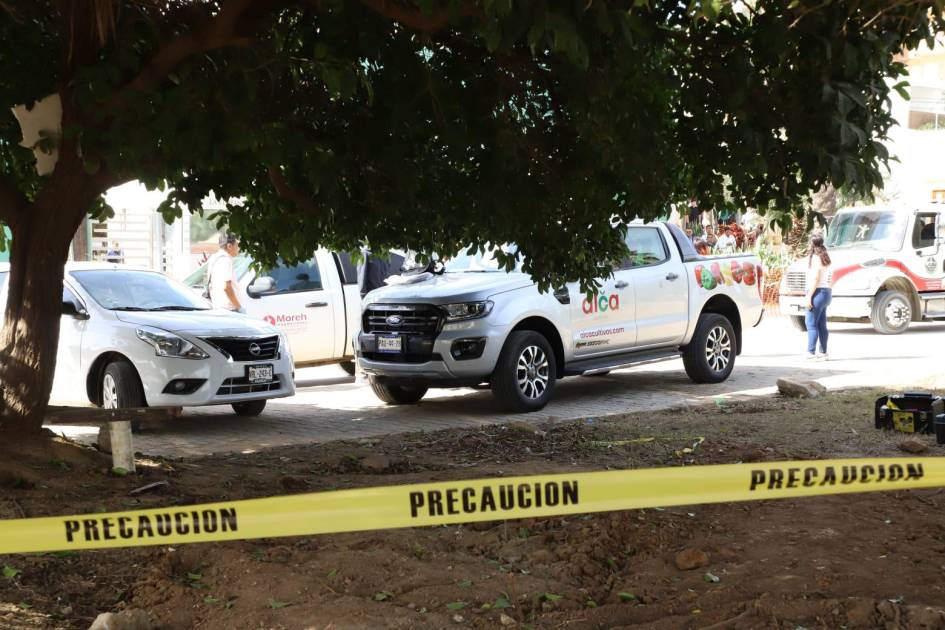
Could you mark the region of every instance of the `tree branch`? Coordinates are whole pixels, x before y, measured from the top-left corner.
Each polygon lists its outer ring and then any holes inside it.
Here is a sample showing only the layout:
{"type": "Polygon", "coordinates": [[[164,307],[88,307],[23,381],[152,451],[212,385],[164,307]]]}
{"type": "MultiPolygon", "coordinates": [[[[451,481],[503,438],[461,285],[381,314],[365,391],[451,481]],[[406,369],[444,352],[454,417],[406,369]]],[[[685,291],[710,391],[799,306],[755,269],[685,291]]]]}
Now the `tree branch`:
{"type": "Polygon", "coordinates": [[[279,197],[292,203],[299,209],[309,214],[316,215],[321,214],[319,209],[308,196],[290,186],[278,165],[268,165],[267,172],[274,189],[279,197]]]}
{"type": "Polygon", "coordinates": [[[229,0],[218,14],[212,18],[204,27],[180,35],[160,48],[150,61],[112,100],[109,109],[121,109],[132,93],[152,90],[163,81],[179,65],[195,55],[226,47],[236,46],[247,47],[255,42],[254,38],[241,31],[240,27],[267,14],[282,4],[276,0],[229,0]]]}
{"type": "MultiPolygon", "coordinates": [[[[391,19],[409,28],[429,33],[441,30],[449,25],[452,15],[450,11],[444,8],[438,8],[428,15],[413,6],[393,0],[361,0],[363,4],[380,15],[391,19]]],[[[479,15],[478,11],[473,3],[464,3],[459,6],[456,16],[465,17],[479,15]]]]}
{"type": "Polygon", "coordinates": [[[0,220],[10,226],[14,225],[20,216],[22,210],[30,203],[26,197],[7,176],[0,174],[0,220]]]}

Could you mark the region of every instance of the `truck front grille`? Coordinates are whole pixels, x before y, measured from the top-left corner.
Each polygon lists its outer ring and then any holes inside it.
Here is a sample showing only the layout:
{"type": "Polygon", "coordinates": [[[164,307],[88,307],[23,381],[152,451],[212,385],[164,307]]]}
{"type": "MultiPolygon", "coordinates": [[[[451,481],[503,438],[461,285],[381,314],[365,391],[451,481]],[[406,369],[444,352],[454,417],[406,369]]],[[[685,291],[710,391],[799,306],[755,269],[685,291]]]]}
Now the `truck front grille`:
{"type": "Polygon", "coordinates": [[[806,278],[807,274],[804,272],[788,272],[786,275],[786,280],[785,285],[787,290],[791,292],[797,292],[804,293],[806,290],[806,278]]]}
{"type": "Polygon", "coordinates": [[[261,360],[272,360],[278,356],[279,346],[279,339],[277,335],[268,337],[251,338],[243,337],[220,337],[202,338],[208,343],[213,346],[225,355],[235,361],[242,362],[261,360]]]}
{"type": "Polygon", "coordinates": [[[363,314],[362,327],[365,333],[401,333],[434,336],[438,334],[444,321],[444,312],[432,305],[416,304],[407,305],[389,304],[370,304],[363,314]]]}

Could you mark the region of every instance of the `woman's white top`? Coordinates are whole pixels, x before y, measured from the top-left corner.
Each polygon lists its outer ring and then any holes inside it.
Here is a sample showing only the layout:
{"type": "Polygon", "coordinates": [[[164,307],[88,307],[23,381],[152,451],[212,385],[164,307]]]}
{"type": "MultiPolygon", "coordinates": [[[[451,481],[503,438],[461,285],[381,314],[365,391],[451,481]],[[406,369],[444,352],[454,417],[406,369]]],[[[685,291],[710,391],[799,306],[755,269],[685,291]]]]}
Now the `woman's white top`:
{"type": "Polygon", "coordinates": [[[808,283],[810,284],[814,282],[816,278],[818,270],[822,270],[818,281],[815,288],[831,288],[832,272],[832,265],[828,265],[824,266],[818,256],[813,256],[810,262],[809,275],[808,283]]]}

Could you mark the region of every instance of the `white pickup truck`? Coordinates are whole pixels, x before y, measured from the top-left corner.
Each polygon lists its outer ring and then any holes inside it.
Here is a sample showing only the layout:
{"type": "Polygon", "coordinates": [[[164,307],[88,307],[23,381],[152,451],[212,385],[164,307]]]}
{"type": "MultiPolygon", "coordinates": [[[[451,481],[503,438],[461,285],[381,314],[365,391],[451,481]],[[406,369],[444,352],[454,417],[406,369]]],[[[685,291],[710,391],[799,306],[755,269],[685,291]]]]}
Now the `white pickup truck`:
{"type": "MultiPolygon", "coordinates": [[[[870,321],[877,332],[884,334],[900,334],[914,321],[945,319],[945,205],[932,203],[919,206],[867,206],[842,209],[833,218],[828,226],[825,244],[832,260],[832,301],[828,309],[828,319],[842,321],[870,321]]],[[[806,330],[805,319],[808,260],[805,256],[790,266],[781,281],[779,303],[781,313],[789,316],[797,328],[806,330]]]]}
{"type": "MultiPolygon", "coordinates": [[[[248,316],[266,321],[286,335],[298,368],[339,363],[349,374],[354,374],[354,360],[350,339],[359,326],[360,308],[360,296],[357,281],[357,270],[347,255],[334,253],[326,249],[318,249],[310,260],[293,266],[283,264],[258,272],[252,268],[252,258],[240,254],[234,261],[234,268],[238,281],[238,296],[248,316]]],[[[206,286],[208,265],[203,265],[183,281],[200,294],[206,286]]]]}
{"type": "Polygon", "coordinates": [[[601,374],[616,368],[682,355],[687,373],[694,382],[721,382],[728,377],[741,350],[743,326],[756,326],[762,318],[760,263],[753,255],[701,258],[679,228],[667,223],[633,224],[627,230],[628,253],[594,295],[586,296],[576,283],[542,294],[527,273],[502,271],[490,255],[480,257],[461,255],[445,262],[438,273],[423,273],[369,293],[365,298],[360,331],[356,340],[357,359],[378,398],[393,405],[418,402],[430,387],[476,386],[487,382],[503,408],[518,412],[539,410],[550,400],[556,380],[565,376],[601,374]]]}

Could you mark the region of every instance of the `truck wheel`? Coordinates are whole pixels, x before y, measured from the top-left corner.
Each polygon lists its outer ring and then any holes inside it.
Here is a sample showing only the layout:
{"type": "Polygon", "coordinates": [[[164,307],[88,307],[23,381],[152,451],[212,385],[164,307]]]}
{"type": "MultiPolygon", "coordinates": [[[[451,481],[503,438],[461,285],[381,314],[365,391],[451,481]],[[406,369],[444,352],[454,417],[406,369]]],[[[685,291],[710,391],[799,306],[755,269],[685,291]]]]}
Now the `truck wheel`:
{"type": "Polygon", "coordinates": [[[901,291],[893,290],[886,290],[878,293],[874,300],[871,315],[871,322],[875,331],[881,334],[898,334],[904,332],[910,325],[912,318],[911,302],[908,296],[901,291]]]}
{"type": "MultiPolygon", "coordinates": [[[[127,361],[115,361],[107,365],[103,374],[101,385],[102,399],[102,408],[109,409],[141,408],[147,406],[139,377],[133,365],[127,361]]],[[[132,431],[136,432],[140,430],[141,424],[140,420],[133,420],[131,423],[132,431]]]]}
{"type": "Polygon", "coordinates": [[[722,315],[714,313],[705,313],[700,316],[693,337],[682,353],[686,373],[694,383],[717,383],[727,380],[733,369],[736,355],[734,330],[729,320],[722,315]]]}
{"type": "Polygon", "coordinates": [[[238,402],[231,405],[236,415],[242,417],[254,417],[260,415],[264,410],[268,400],[254,400],[252,401],[238,402]]]}
{"type": "Polygon", "coordinates": [[[540,410],[549,402],[553,391],[557,372],[555,356],[551,346],[544,336],[534,331],[514,331],[507,339],[499,356],[491,381],[492,393],[503,409],[512,412],[530,412],[540,410]]]}
{"type": "Polygon", "coordinates": [[[413,404],[419,402],[428,391],[428,387],[414,387],[402,385],[383,384],[377,381],[375,377],[369,375],[369,383],[376,396],[382,401],[388,404],[413,404]]]}
{"type": "Polygon", "coordinates": [[[348,375],[354,376],[356,371],[356,367],[354,361],[344,361],[338,364],[348,375]]]}
{"type": "Polygon", "coordinates": [[[794,328],[802,332],[807,332],[806,320],[804,316],[791,315],[789,318],[794,328]]]}

